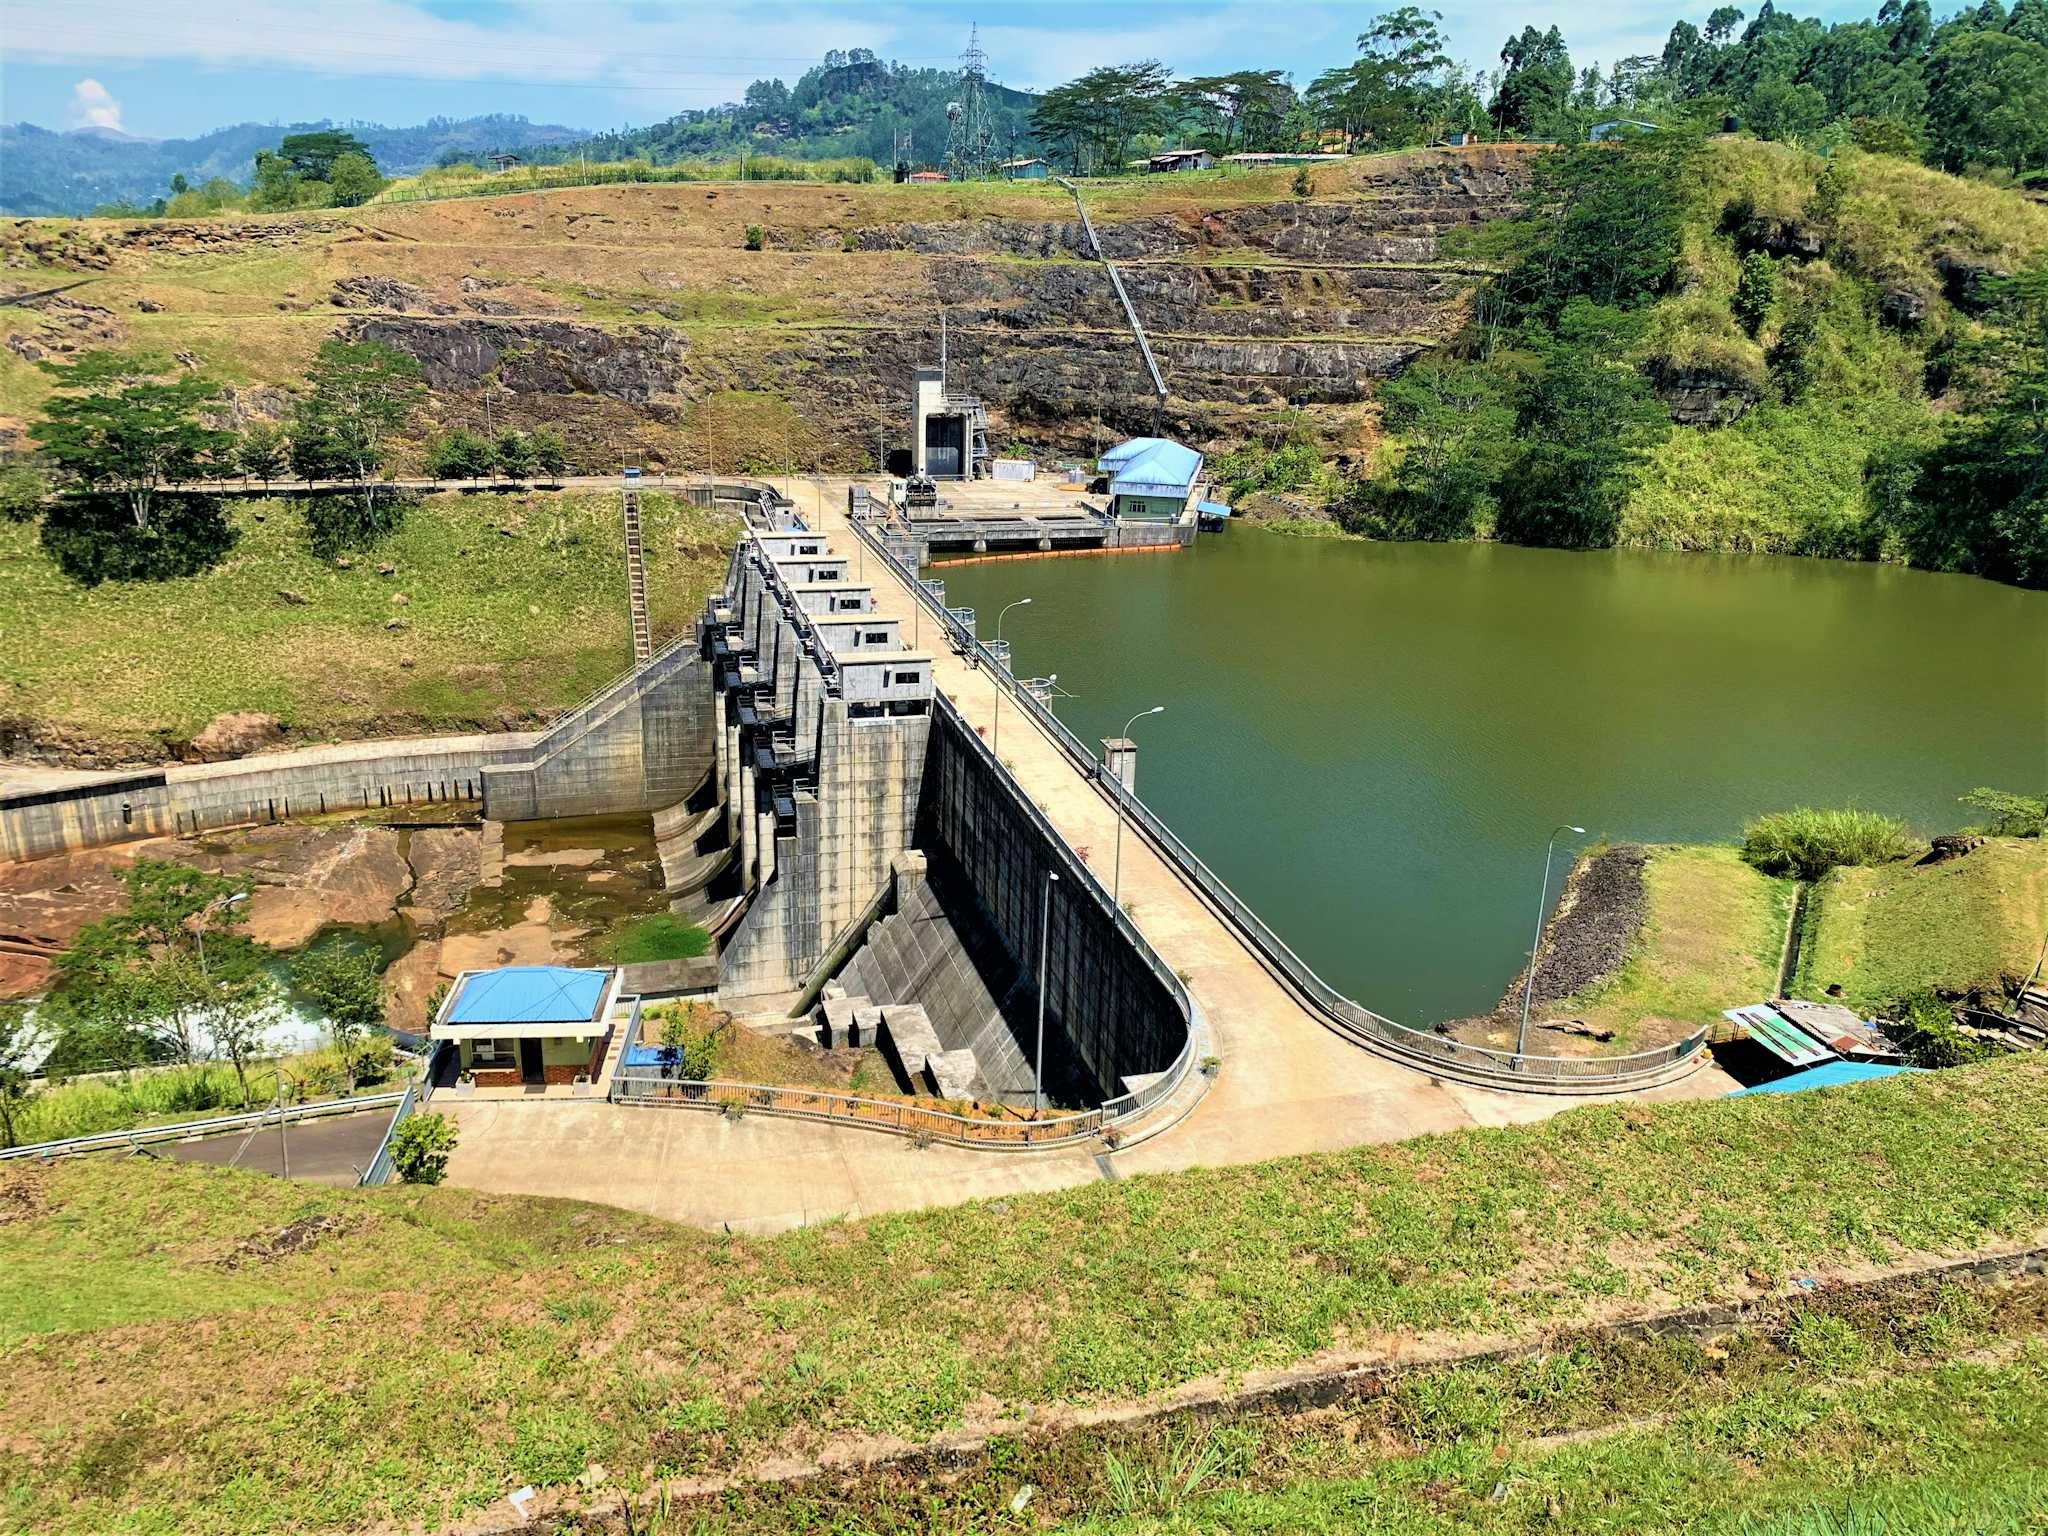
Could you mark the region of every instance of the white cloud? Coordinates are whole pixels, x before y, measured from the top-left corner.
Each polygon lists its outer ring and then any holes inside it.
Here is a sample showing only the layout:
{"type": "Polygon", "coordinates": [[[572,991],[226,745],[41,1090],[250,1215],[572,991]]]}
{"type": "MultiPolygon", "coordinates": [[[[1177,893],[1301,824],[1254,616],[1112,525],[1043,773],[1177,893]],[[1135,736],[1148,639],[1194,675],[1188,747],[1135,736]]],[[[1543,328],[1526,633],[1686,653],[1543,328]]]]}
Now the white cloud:
{"type": "Polygon", "coordinates": [[[121,104],[98,80],[86,77],[74,85],[69,110],[70,126],[101,128],[119,131],[123,128],[121,104]]]}

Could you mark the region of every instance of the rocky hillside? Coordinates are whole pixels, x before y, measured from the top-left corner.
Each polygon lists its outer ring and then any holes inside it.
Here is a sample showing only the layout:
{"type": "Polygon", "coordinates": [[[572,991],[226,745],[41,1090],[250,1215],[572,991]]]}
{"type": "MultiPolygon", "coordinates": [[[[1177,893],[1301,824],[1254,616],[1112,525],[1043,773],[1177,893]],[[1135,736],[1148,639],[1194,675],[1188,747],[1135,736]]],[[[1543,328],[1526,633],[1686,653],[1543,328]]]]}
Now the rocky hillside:
{"type": "MultiPolygon", "coordinates": [[[[943,302],[952,382],[990,402],[999,450],[1080,452],[1153,424],[1138,357],[1064,191],[1045,185],[915,187],[733,184],[619,187],[203,223],[15,222],[0,228],[9,304],[0,310],[0,433],[17,442],[48,384],[33,360],[103,344],[154,348],[233,383],[237,415],[275,415],[319,341],[332,333],[376,339],[418,356],[434,389],[438,423],[562,425],[593,468],[629,453],[670,466],[782,461],[849,466],[873,456],[877,430],[901,447],[913,367],[938,361],[943,302]]],[[[1455,328],[1470,276],[1439,260],[1438,236],[1512,207],[1530,151],[1489,148],[1406,153],[1316,170],[1312,196],[1292,196],[1293,172],[1164,178],[1089,192],[1091,216],[1126,276],[1173,392],[1164,428],[1210,449],[1231,445],[1283,405],[1304,406],[1336,443],[1367,434],[1373,386],[1455,328]]]]}

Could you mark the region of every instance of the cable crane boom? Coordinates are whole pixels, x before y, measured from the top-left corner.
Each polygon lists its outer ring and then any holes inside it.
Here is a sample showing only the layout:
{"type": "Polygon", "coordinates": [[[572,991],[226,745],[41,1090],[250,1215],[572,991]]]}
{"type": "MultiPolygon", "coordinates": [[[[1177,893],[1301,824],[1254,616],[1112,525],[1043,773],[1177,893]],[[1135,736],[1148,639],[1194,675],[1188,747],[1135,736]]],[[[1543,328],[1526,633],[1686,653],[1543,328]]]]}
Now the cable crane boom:
{"type": "Polygon", "coordinates": [[[1103,265],[1141,352],[1155,394],[1154,431],[1156,436],[1161,410],[1169,394],[1148,339],[1115,265],[1107,256],[1087,214],[1079,188],[1067,177],[1052,177],[1072,195],[1092,254],[1103,265]]]}

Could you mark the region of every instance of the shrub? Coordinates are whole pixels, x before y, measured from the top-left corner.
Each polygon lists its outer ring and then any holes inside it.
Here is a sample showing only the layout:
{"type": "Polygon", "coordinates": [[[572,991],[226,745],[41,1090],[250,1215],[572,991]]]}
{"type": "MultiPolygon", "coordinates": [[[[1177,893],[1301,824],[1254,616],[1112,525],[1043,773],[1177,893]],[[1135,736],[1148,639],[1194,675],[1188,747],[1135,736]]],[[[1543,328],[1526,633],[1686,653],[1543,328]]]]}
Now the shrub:
{"type": "Polygon", "coordinates": [[[458,1134],[455,1123],[439,1113],[415,1113],[402,1122],[392,1134],[390,1150],[393,1167],[406,1183],[433,1185],[441,1183],[450,1156],[457,1142],[458,1134]]]}
{"type": "Polygon", "coordinates": [[[1898,1023],[1886,1031],[1908,1064],[1925,1068],[1943,1068],[1969,1064],[1999,1054],[1996,1048],[1962,1032],[1956,1025],[1949,1006],[1928,990],[1903,998],[1890,1011],[1898,1014],[1898,1023]]]}
{"type": "Polygon", "coordinates": [[[125,496],[96,494],[58,498],[44,517],[39,539],[45,552],[65,575],[89,588],[106,581],[162,581],[194,576],[218,564],[237,539],[217,498],[195,495],[159,496],[148,528],[138,528],[125,496]]]}
{"type": "Polygon", "coordinates": [[[0,521],[15,523],[29,522],[40,514],[47,492],[47,486],[41,474],[29,464],[13,464],[0,470],[0,521]]]}
{"type": "Polygon", "coordinates": [[[1959,802],[1986,814],[1985,831],[1997,835],[2026,838],[2042,836],[2048,816],[2048,797],[2031,797],[2009,793],[1986,787],[1977,787],[1959,798],[1959,802]]]}
{"type": "Polygon", "coordinates": [[[1297,198],[1310,198],[1314,192],[1314,181],[1307,167],[1303,166],[1297,169],[1292,181],[1292,194],[1297,198]]]}
{"type": "Polygon", "coordinates": [[[746,227],[745,238],[745,248],[750,251],[759,251],[764,248],[765,234],[761,225],[751,224],[746,227]]]}
{"type": "Polygon", "coordinates": [[[1901,821],[1872,811],[1798,809],[1758,817],[1746,826],[1740,856],[1762,873],[1815,880],[1839,865],[1875,865],[1905,856],[1914,847],[1901,821]]]}

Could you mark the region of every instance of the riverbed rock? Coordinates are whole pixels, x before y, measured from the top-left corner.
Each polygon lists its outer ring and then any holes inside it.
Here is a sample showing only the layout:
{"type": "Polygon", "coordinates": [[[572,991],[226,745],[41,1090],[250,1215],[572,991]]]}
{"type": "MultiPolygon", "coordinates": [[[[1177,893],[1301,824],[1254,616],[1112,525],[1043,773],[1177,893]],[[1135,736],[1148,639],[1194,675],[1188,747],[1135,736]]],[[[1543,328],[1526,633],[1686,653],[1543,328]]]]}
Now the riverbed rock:
{"type": "Polygon", "coordinates": [[[390,828],[282,823],[222,838],[164,844],[164,856],[222,873],[248,875],[257,885],[247,905],[246,932],[259,943],[281,948],[299,948],[328,924],[372,926],[392,921],[414,875],[400,852],[399,834],[390,828]]]}
{"type": "Polygon", "coordinates": [[[407,904],[421,919],[438,923],[461,910],[481,874],[482,837],[479,829],[422,827],[410,831],[405,854],[414,877],[407,904]]]}
{"type": "Polygon", "coordinates": [[[191,741],[191,753],[199,761],[214,762],[230,760],[255,752],[280,740],[284,733],[283,725],[273,716],[255,711],[232,711],[215,716],[191,741]]]}
{"type": "Polygon", "coordinates": [[[441,970],[441,943],[435,938],[423,938],[387,967],[383,977],[387,1020],[394,1028],[422,1035],[428,1022],[427,1005],[437,988],[452,977],[441,970]]]}

